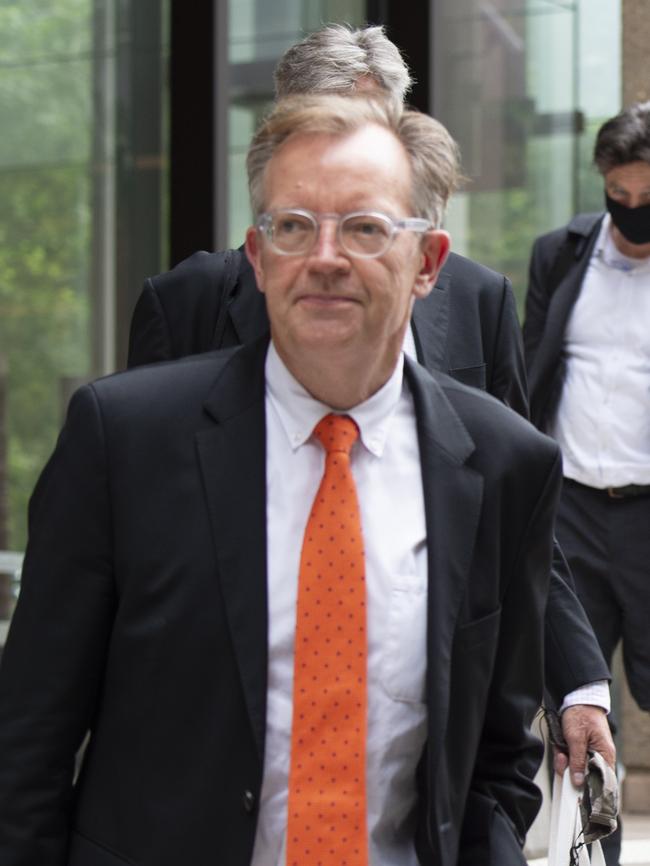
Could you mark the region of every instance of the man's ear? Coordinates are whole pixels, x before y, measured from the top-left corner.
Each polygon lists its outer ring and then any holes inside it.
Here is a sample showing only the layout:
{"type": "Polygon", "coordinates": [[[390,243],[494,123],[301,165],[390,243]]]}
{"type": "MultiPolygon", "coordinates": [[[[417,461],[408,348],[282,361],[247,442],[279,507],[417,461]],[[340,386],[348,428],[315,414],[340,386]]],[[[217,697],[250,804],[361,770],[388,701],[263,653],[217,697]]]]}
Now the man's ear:
{"type": "Polygon", "coordinates": [[[245,250],[246,254],[255,274],[257,286],[260,291],[264,293],[264,283],[262,261],[262,241],[259,230],[252,226],[246,231],[245,250]]]}
{"type": "Polygon", "coordinates": [[[442,229],[436,229],[428,232],[424,235],[421,244],[422,264],[414,286],[414,294],[416,298],[422,298],[429,294],[446,259],[450,249],[450,234],[442,229]]]}

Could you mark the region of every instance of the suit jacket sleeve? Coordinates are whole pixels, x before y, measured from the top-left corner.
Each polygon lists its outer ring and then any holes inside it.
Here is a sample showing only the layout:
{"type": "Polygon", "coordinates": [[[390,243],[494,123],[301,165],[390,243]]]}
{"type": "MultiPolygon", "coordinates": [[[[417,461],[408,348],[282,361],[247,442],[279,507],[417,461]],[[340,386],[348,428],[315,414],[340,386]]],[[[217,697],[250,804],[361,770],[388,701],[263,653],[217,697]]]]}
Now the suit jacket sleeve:
{"type": "Polygon", "coordinates": [[[54,454],[42,474],[29,505],[30,538],[24,564],[21,591],[0,667],[0,862],[5,866],[61,866],[66,865],[73,799],[72,785],[75,755],[91,723],[104,671],[104,662],[116,604],[107,527],[110,520],[106,464],[100,418],[90,386],[72,399],[67,421],[54,454]]]}
{"type": "Polygon", "coordinates": [[[550,235],[539,238],[534,243],[529,264],[529,281],[525,303],[525,315],[523,329],[523,336],[526,368],[529,372],[533,364],[544,332],[549,303],[551,298],[548,283],[548,278],[552,256],[549,246],[556,250],[563,241],[557,237],[558,233],[554,232],[550,235]]]}
{"type": "Polygon", "coordinates": [[[463,826],[458,866],[516,866],[524,866],[525,862],[521,849],[527,832],[539,808],[539,793],[533,781],[541,757],[542,747],[530,732],[529,727],[538,709],[542,686],[542,637],[555,509],[561,481],[561,461],[557,449],[550,451],[551,463],[546,459],[547,470],[543,485],[532,502],[518,544],[518,551],[502,601],[498,641],[493,676],[463,826]]]}
{"type": "Polygon", "coordinates": [[[584,609],[574,590],[571,574],[559,544],[554,541],[553,562],[545,622],[545,661],[546,669],[545,682],[547,694],[558,707],[566,695],[580,686],[597,681],[611,679],[611,675],[584,609]]]}

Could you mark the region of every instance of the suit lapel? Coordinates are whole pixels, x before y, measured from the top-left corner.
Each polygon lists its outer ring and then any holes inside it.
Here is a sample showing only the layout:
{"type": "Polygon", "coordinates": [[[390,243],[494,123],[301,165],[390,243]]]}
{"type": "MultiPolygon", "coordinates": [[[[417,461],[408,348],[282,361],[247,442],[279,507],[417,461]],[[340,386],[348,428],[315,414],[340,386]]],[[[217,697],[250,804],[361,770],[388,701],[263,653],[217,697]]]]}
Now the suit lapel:
{"type": "Polygon", "coordinates": [[[529,373],[529,390],[532,396],[538,393],[542,382],[546,380],[550,370],[556,368],[562,352],[568,319],[579,295],[592,252],[599,234],[602,217],[595,219],[593,215],[589,215],[589,221],[586,225],[574,219],[568,229],[582,236],[575,244],[575,262],[561,279],[554,291],[548,308],[543,337],[533,364],[529,373]]]}
{"type": "Polygon", "coordinates": [[[449,326],[449,289],[451,281],[451,274],[443,270],[429,295],[416,301],[413,306],[412,323],[418,359],[428,370],[435,369],[445,371],[447,367],[446,359],[448,330],[449,326]]]}
{"type": "Polygon", "coordinates": [[[566,327],[570,313],[579,295],[588,259],[577,263],[563,278],[557,287],[550,302],[544,330],[544,335],[529,373],[529,388],[531,395],[535,395],[549,374],[549,370],[555,368],[559,361],[564,343],[566,327]]]}
{"type": "Polygon", "coordinates": [[[215,426],[197,434],[197,446],[215,544],[219,578],[234,650],[253,731],[261,759],[263,755],[266,708],[267,668],[266,486],[264,375],[264,363],[267,341],[263,339],[235,353],[223,370],[205,403],[204,409],[216,422],[215,426]]]}
{"type": "Polygon", "coordinates": [[[473,553],[483,494],[483,478],[466,463],[475,446],[461,420],[447,399],[441,387],[425,370],[407,359],[406,373],[413,395],[417,418],[427,531],[428,559],[427,691],[429,722],[429,767],[432,771],[437,762],[447,723],[452,643],[473,553]]]}

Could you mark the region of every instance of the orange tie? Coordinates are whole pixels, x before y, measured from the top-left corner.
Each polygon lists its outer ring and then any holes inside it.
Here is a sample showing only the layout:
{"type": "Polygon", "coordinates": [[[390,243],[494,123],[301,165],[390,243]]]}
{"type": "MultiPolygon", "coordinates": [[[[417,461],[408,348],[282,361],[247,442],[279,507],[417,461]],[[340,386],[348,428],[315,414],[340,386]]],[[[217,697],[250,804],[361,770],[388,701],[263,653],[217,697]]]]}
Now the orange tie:
{"type": "Polygon", "coordinates": [[[350,467],[350,451],[359,434],[355,422],[347,416],[329,414],[318,423],[313,432],[326,451],[325,471],[306,526],[300,563],[295,640],[292,737],[289,786],[286,866],[368,866],[365,761],[367,706],[366,674],[367,658],[365,566],[361,522],[355,484],[350,467]]]}

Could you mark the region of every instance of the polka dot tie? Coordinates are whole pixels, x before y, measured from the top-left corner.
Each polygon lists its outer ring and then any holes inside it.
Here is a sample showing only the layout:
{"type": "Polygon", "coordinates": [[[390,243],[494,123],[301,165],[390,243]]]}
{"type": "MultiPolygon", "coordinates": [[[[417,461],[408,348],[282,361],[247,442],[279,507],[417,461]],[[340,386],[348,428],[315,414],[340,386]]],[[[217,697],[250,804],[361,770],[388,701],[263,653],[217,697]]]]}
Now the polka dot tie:
{"type": "Polygon", "coordinates": [[[358,428],[350,417],[331,414],[324,417],[313,431],[326,451],[325,471],[306,526],[300,564],[295,641],[292,738],[289,786],[286,866],[368,866],[365,763],[367,704],[366,676],[367,658],[365,567],[361,523],[356,489],[350,466],[350,451],[358,436],[358,428]]]}

